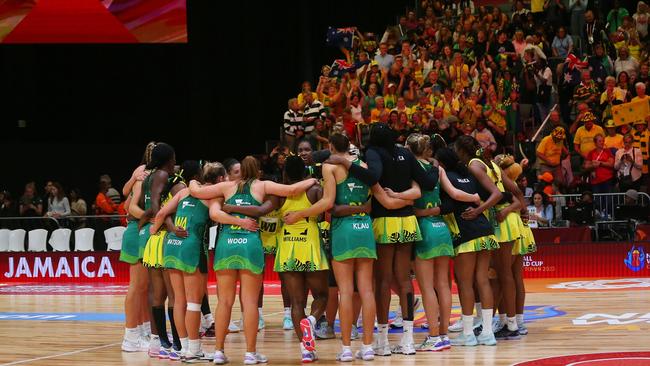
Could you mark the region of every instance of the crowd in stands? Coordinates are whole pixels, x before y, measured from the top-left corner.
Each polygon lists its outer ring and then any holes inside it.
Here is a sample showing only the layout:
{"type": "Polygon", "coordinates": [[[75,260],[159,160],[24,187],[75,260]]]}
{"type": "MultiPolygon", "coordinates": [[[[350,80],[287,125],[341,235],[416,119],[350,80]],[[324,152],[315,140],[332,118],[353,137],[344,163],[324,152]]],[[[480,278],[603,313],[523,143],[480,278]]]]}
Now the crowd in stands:
{"type": "Polygon", "coordinates": [[[518,182],[539,214],[538,221],[546,224],[553,219],[553,213],[543,208],[543,202],[550,202],[554,193],[647,191],[650,160],[647,125],[650,119],[646,112],[632,124],[616,123],[611,107],[633,101],[650,101],[645,91],[650,85],[648,58],[648,24],[650,9],[644,2],[576,0],[518,0],[511,6],[476,6],[472,0],[422,0],[418,10],[399,17],[398,24],[388,26],[382,37],[354,28],[343,28],[336,31],[353,36],[352,44],[340,46],[342,59],[324,67],[316,85],[306,80],[296,97],[289,99],[284,119],[283,143],[270,154],[268,172],[278,171],[274,164],[280,165],[288,153],[299,153],[304,140],[314,150],[327,148],[327,136],[334,131],[344,131],[357,148],[363,151],[372,123],[387,123],[403,143],[410,133],[439,134],[450,144],[462,135],[471,135],[494,154],[511,153],[526,169],[518,182]],[[548,122],[537,132],[548,116],[548,122]]]}

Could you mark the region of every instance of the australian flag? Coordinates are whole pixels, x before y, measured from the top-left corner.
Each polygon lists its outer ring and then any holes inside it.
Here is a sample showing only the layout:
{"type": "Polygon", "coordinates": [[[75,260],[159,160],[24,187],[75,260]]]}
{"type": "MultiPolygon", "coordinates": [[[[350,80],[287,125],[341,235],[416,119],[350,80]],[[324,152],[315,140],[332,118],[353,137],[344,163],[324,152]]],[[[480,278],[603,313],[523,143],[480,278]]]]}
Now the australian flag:
{"type": "Polygon", "coordinates": [[[341,28],[328,27],[326,38],[326,45],[334,47],[344,47],[350,49],[352,48],[354,33],[355,35],[355,27],[341,28]]]}
{"type": "Polygon", "coordinates": [[[355,70],[355,65],[351,64],[346,61],[341,59],[336,59],[331,66],[331,68],[330,75],[334,77],[339,77],[348,72],[351,72],[355,70]]]}

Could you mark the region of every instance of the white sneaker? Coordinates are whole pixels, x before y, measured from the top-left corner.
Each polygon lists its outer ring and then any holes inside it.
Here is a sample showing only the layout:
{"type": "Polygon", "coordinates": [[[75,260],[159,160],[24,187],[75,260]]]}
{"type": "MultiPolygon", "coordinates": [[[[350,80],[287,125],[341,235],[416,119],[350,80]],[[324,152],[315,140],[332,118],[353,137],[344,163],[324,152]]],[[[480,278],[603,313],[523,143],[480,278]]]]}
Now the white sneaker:
{"type": "Polygon", "coordinates": [[[228,327],[229,334],[230,333],[237,333],[241,331],[241,329],[237,324],[235,321],[231,321],[228,327]]]}
{"type": "Polygon", "coordinates": [[[368,348],[366,348],[362,347],[362,349],[358,351],[357,350],[356,357],[357,359],[361,359],[365,361],[370,361],[374,360],[375,356],[375,353],[372,347],[368,348]]]}
{"type": "Polygon", "coordinates": [[[150,338],[147,336],[142,336],[139,339],[138,343],[139,341],[140,350],[141,352],[145,352],[149,350],[150,346],[150,338]]]}
{"type": "Polygon", "coordinates": [[[122,351],[127,352],[141,352],[139,340],[135,342],[131,341],[130,341],[125,338],[122,343],[121,348],[122,351]]]}
{"type": "Polygon", "coordinates": [[[403,328],[403,319],[402,315],[398,313],[393,320],[393,322],[389,325],[394,328],[403,328]]]}
{"type": "Polygon", "coordinates": [[[148,352],[149,356],[153,358],[158,358],[160,351],[161,347],[161,343],[159,337],[157,336],[152,336],[150,342],[150,346],[148,352]]]}
{"type": "Polygon", "coordinates": [[[244,364],[248,365],[252,365],[262,363],[267,363],[268,361],[267,357],[259,353],[255,352],[246,352],[244,359],[244,364]]]}
{"type": "Polygon", "coordinates": [[[388,341],[384,342],[375,341],[373,345],[374,354],[378,356],[391,356],[392,352],[390,345],[388,341]]]}
{"type": "Polygon", "coordinates": [[[463,329],[462,319],[457,319],[453,324],[448,327],[448,331],[451,332],[461,332],[463,329]]]}
{"type": "Polygon", "coordinates": [[[224,352],[219,350],[216,350],[213,356],[213,363],[216,364],[225,364],[229,362],[229,361],[224,352]]]}
{"type": "Polygon", "coordinates": [[[504,323],[503,325],[498,317],[495,318],[493,318],[492,323],[493,333],[496,333],[500,331],[504,326],[504,323]]]}
{"type": "Polygon", "coordinates": [[[410,343],[406,343],[404,344],[396,345],[392,348],[391,352],[395,354],[412,355],[416,354],[416,351],[414,345],[410,343]]]}

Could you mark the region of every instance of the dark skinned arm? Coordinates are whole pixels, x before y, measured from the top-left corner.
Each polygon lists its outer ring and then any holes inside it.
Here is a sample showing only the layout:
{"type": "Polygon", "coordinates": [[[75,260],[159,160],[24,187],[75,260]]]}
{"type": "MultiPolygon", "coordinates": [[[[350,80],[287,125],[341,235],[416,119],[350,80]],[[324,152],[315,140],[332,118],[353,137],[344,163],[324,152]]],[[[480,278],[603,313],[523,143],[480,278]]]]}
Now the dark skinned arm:
{"type": "Polygon", "coordinates": [[[489,193],[489,197],[479,206],[476,208],[468,208],[462,215],[463,218],[467,220],[473,220],[475,219],[486,210],[494,206],[501,200],[502,196],[501,192],[498,189],[487,174],[483,165],[476,161],[470,164],[469,169],[470,173],[474,176],[481,186],[489,193]]]}
{"type": "Polygon", "coordinates": [[[268,195],[262,205],[258,206],[240,206],[225,204],[222,207],[222,211],[229,213],[238,213],[244,215],[248,217],[252,217],[256,218],[264,216],[278,207],[279,207],[279,198],[276,196],[268,195]]]}
{"type": "Polygon", "coordinates": [[[364,213],[369,214],[371,211],[371,200],[369,200],[362,205],[354,205],[356,206],[348,205],[334,205],[331,211],[332,217],[343,217],[358,214],[364,213]]]}
{"type": "MultiPolygon", "coordinates": [[[[157,214],[160,209],[160,205],[161,195],[168,178],[168,173],[163,170],[158,170],[153,173],[153,180],[151,188],[151,206],[149,209],[145,210],[139,221],[139,228],[141,228],[148,222],[157,214]]],[[[143,206],[144,206],[144,195],[142,195],[143,206]]]]}

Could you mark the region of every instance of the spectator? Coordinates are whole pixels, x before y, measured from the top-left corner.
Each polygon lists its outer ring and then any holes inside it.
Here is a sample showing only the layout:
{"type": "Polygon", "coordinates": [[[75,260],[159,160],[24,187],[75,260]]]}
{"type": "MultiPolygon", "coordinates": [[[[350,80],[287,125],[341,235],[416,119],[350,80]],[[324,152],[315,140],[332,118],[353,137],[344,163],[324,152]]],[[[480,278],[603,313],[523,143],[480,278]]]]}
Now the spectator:
{"type": "Polygon", "coordinates": [[[99,191],[96,197],[95,202],[95,215],[111,215],[117,213],[118,205],[113,202],[107,195],[109,188],[108,183],[104,180],[100,180],[99,185],[99,191]]]}
{"type": "Polygon", "coordinates": [[[285,142],[289,148],[293,151],[295,150],[296,139],[299,139],[303,137],[302,122],[303,118],[302,111],[299,110],[299,106],[298,99],[293,98],[288,100],[288,110],[284,114],[284,134],[285,142]]]}
{"type": "Polygon", "coordinates": [[[326,114],[323,105],[320,101],[313,99],[313,93],[303,93],[303,96],[305,103],[302,114],[302,128],[304,131],[304,135],[310,135],[315,128],[315,121],[318,119],[325,120],[326,114]]]}
{"type": "Polygon", "coordinates": [[[490,131],[486,126],[485,122],[481,119],[476,121],[476,129],[472,132],[472,136],[478,141],[482,148],[492,150],[490,151],[495,152],[497,148],[497,144],[495,139],[493,135],[490,131]]]}
{"type": "Polygon", "coordinates": [[[527,16],[530,12],[529,10],[525,8],[524,3],[522,0],[517,0],[515,3],[514,7],[515,9],[513,13],[512,14],[512,19],[516,16],[527,16]]]}
{"type": "Polygon", "coordinates": [[[584,38],[584,34],[583,32],[585,25],[585,11],[587,10],[588,0],[569,0],[570,21],[571,29],[571,35],[573,35],[580,38],[584,38]]]}
{"type": "Polygon", "coordinates": [[[506,119],[505,121],[506,112],[503,104],[498,102],[497,94],[492,93],[488,99],[490,102],[483,107],[483,112],[484,116],[487,120],[487,123],[490,128],[499,135],[503,136],[506,132],[506,119]]]}
{"type": "Polygon", "coordinates": [[[528,202],[532,199],[533,192],[532,188],[528,186],[528,179],[525,174],[521,174],[518,178],[516,182],[519,188],[528,202]]]}
{"type": "Polygon", "coordinates": [[[379,44],[379,54],[375,56],[374,61],[377,62],[381,70],[389,70],[394,62],[394,56],[388,54],[388,44],[384,42],[379,44]]]}
{"type": "Polygon", "coordinates": [[[60,218],[71,215],[71,210],[68,198],[65,195],[65,193],[62,187],[58,182],[54,182],[50,191],[50,195],[48,198],[48,210],[45,215],[46,217],[60,218]]]}
{"type": "MultiPolygon", "coordinates": [[[[71,216],[83,216],[87,215],[87,205],[84,199],[82,198],[79,189],[74,188],[69,191],[70,205],[71,216]]],[[[72,226],[76,229],[82,228],[86,226],[85,224],[86,220],[85,218],[71,218],[72,226]]]]}
{"type": "Polygon", "coordinates": [[[650,144],[650,131],[647,130],[647,123],[648,117],[645,121],[638,121],[634,123],[635,132],[633,134],[633,146],[638,149],[642,153],[643,163],[642,172],[645,178],[649,171],[649,159],[650,153],[648,149],[650,144]]]}
{"type": "MultiPolygon", "coordinates": [[[[0,218],[14,217],[18,216],[18,211],[9,191],[2,191],[0,194],[0,218]]],[[[0,221],[0,228],[13,229],[17,226],[14,220],[4,219],[0,221]]]]}
{"type": "Polygon", "coordinates": [[[624,205],[629,206],[638,206],[638,194],[639,196],[638,190],[632,189],[627,189],[625,193],[624,201],[624,205]]]}
{"type": "Polygon", "coordinates": [[[552,29],[559,29],[560,25],[564,23],[567,16],[567,10],[565,5],[562,0],[551,0],[544,3],[544,9],[546,9],[546,22],[550,27],[552,29]]]}
{"type": "Polygon", "coordinates": [[[603,24],[598,20],[596,18],[592,10],[587,10],[584,15],[584,27],[582,30],[582,34],[587,40],[585,48],[586,53],[590,55],[595,55],[595,47],[600,45],[602,49],[602,32],[605,32],[605,28],[603,24]]]}
{"type": "Polygon", "coordinates": [[[605,81],[607,77],[613,75],[614,71],[614,65],[610,57],[606,54],[602,45],[598,44],[594,46],[594,51],[593,56],[589,57],[588,61],[591,72],[592,79],[597,83],[598,87],[602,90],[605,85],[605,81]]]}
{"type": "Polygon", "coordinates": [[[597,97],[599,93],[599,90],[595,83],[592,79],[590,70],[583,70],[581,74],[581,83],[576,87],[573,95],[573,99],[574,103],[585,103],[591,108],[595,107],[597,97]]]}
{"type": "Polygon", "coordinates": [[[601,94],[600,101],[600,108],[603,112],[602,117],[605,120],[612,118],[611,108],[612,106],[624,103],[626,98],[626,92],[618,87],[616,84],[616,79],[612,76],[608,76],[605,80],[606,90],[601,94]]]}
{"type": "Polygon", "coordinates": [[[568,154],[568,150],[564,143],[566,136],[564,127],[556,127],[551,134],[543,138],[537,148],[537,157],[541,160],[540,162],[539,173],[543,175],[545,173],[551,173],[552,182],[554,180],[558,186],[565,186],[564,174],[561,163],[562,159],[568,154]]]}
{"type": "Polygon", "coordinates": [[[637,12],[633,16],[636,26],[636,30],[640,38],[641,39],[645,39],[648,35],[648,23],[650,19],[650,9],[646,3],[640,0],[637,4],[637,12]]]}
{"type": "Polygon", "coordinates": [[[607,120],[605,124],[605,128],[607,132],[607,136],[605,136],[605,148],[610,149],[615,154],[617,150],[623,148],[624,144],[623,139],[623,135],[618,133],[615,125],[613,120],[607,120]]]}
{"type": "Polygon", "coordinates": [[[583,158],[588,160],[589,153],[593,151],[596,147],[595,139],[594,138],[598,135],[604,135],[604,130],[599,126],[594,124],[594,119],[590,118],[585,120],[584,125],[578,128],[575,135],[574,140],[574,145],[575,151],[579,152],[583,158]]]}
{"type": "Polygon", "coordinates": [[[43,216],[43,202],[41,198],[37,194],[34,182],[30,182],[25,185],[24,195],[19,199],[19,210],[20,216],[26,217],[43,216]]]}
{"type": "Polygon", "coordinates": [[[586,170],[591,173],[590,182],[593,193],[611,193],[613,188],[614,168],[614,156],[609,149],[606,149],[604,143],[604,137],[601,133],[594,137],[595,148],[588,154],[584,165],[586,170]]]}
{"type": "Polygon", "coordinates": [[[537,191],[533,193],[532,198],[533,204],[528,207],[529,216],[531,220],[536,220],[539,226],[548,227],[553,219],[553,207],[550,203],[548,197],[543,191],[537,191]]]}
{"type": "Polygon", "coordinates": [[[623,21],[624,17],[629,16],[629,12],[624,8],[620,6],[620,0],[614,0],[613,7],[609,12],[607,16],[607,22],[609,25],[608,32],[609,34],[614,33],[623,25],[623,21]]]}
{"type": "Polygon", "coordinates": [[[631,99],[630,86],[630,79],[628,73],[624,71],[623,71],[618,74],[617,86],[622,90],[625,92],[625,102],[627,102],[631,99]]]}
{"type": "Polygon", "coordinates": [[[111,200],[111,201],[117,205],[119,205],[122,201],[120,193],[114,188],[112,186],[112,181],[110,177],[110,176],[105,174],[105,175],[100,176],[100,181],[103,181],[102,180],[106,182],[109,188],[107,194],[107,195],[111,200]]]}
{"type": "Polygon", "coordinates": [[[650,99],[646,94],[646,84],[645,84],[641,82],[637,82],[635,85],[636,96],[631,100],[634,101],[645,100],[649,102],[650,104],[650,99]]]}
{"type": "Polygon", "coordinates": [[[589,106],[585,103],[580,103],[577,107],[578,114],[574,122],[570,128],[570,133],[575,134],[580,126],[584,126],[587,120],[596,121],[595,115],[590,111],[589,106]]]}
{"type": "Polygon", "coordinates": [[[561,117],[561,116],[558,110],[554,110],[550,113],[549,122],[545,127],[545,129],[543,133],[543,136],[547,136],[551,134],[556,127],[562,127],[566,133],[567,130],[568,132],[568,127],[562,122],[561,117]]]}
{"type": "Polygon", "coordinates": [[[555,190],[553,186],[553,182],[557,180],[553,175],[553,174],[549,172],[546,172],[537,177],[539,181],[538,188],[536,189],[543,191],[549,198],[553,196],[555,194],[555,190]]]}
{"type": "Polygon", "coordinates": [[[634,139],[632,135],[628,134],[624,136],[623,142],[624,143],[622,148],[618,149],[615,155],[615,163],[614,168],[618,177],[619,191],[624,191],[631,188],[639,190],[642,182],[643,166],[643,157],[641,151],[637,148],[633,146],[634,139]]]}
{"type": "Polygon", "coordinates": [[[634,57],[630,56],[628,46],[623,46],[618,49],[618,57],[614,63],[614,69],[617,75],[624,71],[632,78],[636,78],[639,71],[639,63],[634,57]]]}
{"type": "Polygon", "coordinates": [[[560,27],[557,32],[557,34],[553,40],[552,45],[553,56],[555,57],[566,58],[569,54],[573,52],[573,41],[571,37],[567,35],[566,28],[564,27],[560,27]]]}
{"type": "Polygon", "coordinates": [[[312,86],[310,82],[305,80],[302,84],[301,88],[301,92],[298,94],[297,99],[298,104],[299,108],[303,107],[305,102],[304,98],[304,94],[307,93],[311,94],[313,100],[317,100],[318,96],[317,93],[312,91],[312,86]]]}

